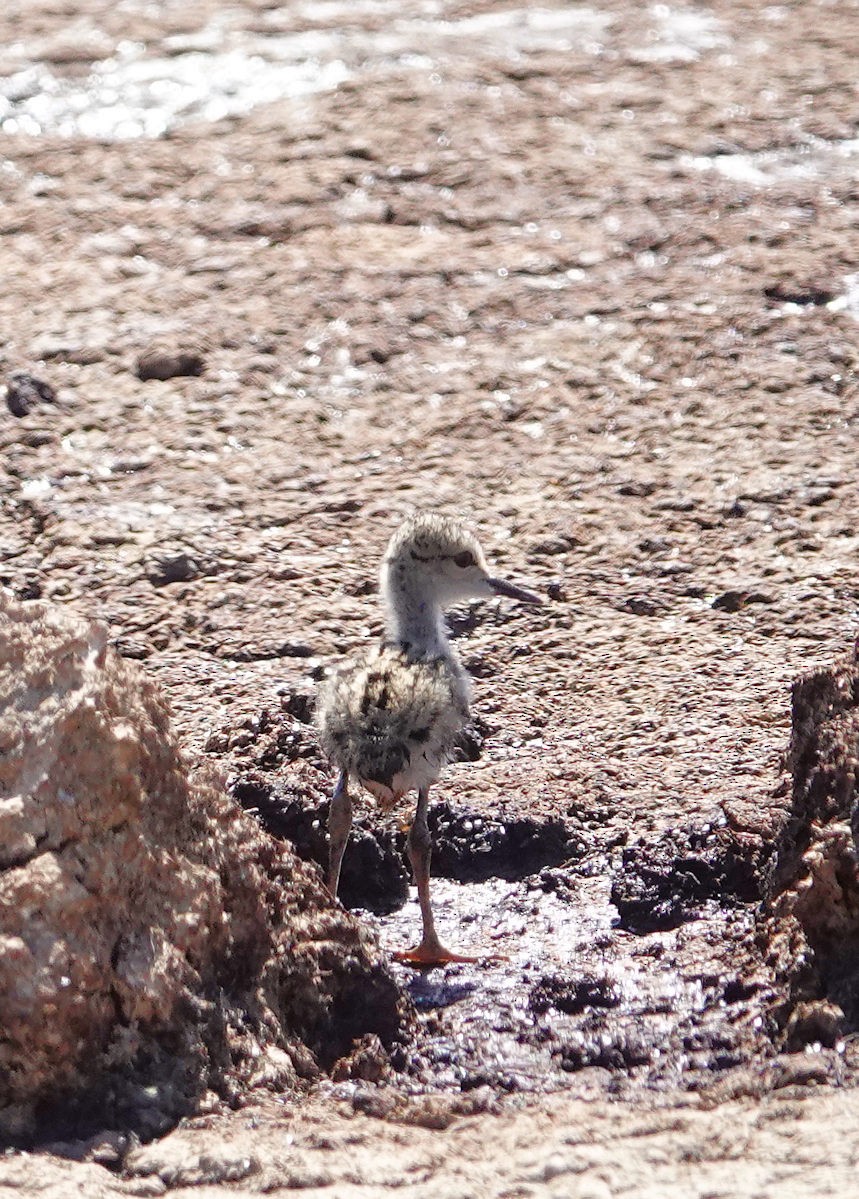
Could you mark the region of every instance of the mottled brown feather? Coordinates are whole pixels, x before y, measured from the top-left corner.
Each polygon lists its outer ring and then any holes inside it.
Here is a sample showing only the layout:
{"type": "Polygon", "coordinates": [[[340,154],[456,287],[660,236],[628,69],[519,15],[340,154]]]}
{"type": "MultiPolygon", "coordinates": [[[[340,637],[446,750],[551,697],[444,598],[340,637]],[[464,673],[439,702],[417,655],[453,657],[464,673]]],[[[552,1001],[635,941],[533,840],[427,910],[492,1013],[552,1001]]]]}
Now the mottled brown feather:
{"type": "Polygon", "coordinates": [[[415,659],[401,646],[383,645],[372,650],[363,658],[336,669],[321,689],[318,708],[320,738],[323,749],[340,769],[359,781],[381,800],[390,802],[411,790],[431,786],[452,754],[458,734],[468,718],[468,679],[454,655],[415,659]]]}

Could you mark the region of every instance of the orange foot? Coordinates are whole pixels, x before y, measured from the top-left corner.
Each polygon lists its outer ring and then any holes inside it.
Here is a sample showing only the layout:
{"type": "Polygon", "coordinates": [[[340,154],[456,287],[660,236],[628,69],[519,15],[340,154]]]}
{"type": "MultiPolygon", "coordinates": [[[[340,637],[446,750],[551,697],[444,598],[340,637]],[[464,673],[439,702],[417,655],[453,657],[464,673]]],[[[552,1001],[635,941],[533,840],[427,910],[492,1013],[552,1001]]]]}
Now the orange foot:
{"type": "Polygon", "coordinates": [[[445,965],[449,963],[461,963],[472,964],[488,960],[503,961],[509,960],[502,955],[495,954],[476,956],[461,955],[447,949],[438,942],[430,943],[423,942],[414,948],[402,951],[394,951],[392,955],[394,959],[417,969],[427,968],[445,965]]]}

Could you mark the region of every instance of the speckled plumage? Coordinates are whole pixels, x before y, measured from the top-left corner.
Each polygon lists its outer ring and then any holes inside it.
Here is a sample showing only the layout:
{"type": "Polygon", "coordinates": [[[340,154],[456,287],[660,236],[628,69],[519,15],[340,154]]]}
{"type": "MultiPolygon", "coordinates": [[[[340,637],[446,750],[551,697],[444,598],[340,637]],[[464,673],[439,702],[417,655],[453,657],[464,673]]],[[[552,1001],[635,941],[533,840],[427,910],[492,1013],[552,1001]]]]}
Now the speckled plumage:
{"type": "Polygon", "coordinates": [[[464,600],[502,595],[528,603],[540,602],[537,596],[489,575],[485,559],[475,536],[452,518],[430,512],[411,517],[393,534],[383,558],[380,584],[386,611],[386,641],[333,672],[321,687],[317,711],[321,745],[340,771],[332,797],[329,816],[329,890],[336,896],[343,857],[353,817],[348,783],[355,779],[387,808],[412,789],[419,793],[415,815],[408,837],[408,850],[416,881],[424,936],[417,947],[397,956],[418,966],[463,959],[443,948],[436,935],[429,896],[430,837],[427,820],[429,790],[452,753],[457,736],[468,717],[468,679],[447,637],[443,614],[447,606],[464,600]]]}
{"type": "Polygon", "coordinates": [[[451,757],[458,734],[468,717],[468,681],[455,655],[413,658],[402,646],[385,644],[370,651],[365,658],[337,670],[328,681],[320,697],[320,740],[327,755],[342,771],[359,782],[387,807],[411,790],[430,786],[438,777],[444,763],[451,757]]]}

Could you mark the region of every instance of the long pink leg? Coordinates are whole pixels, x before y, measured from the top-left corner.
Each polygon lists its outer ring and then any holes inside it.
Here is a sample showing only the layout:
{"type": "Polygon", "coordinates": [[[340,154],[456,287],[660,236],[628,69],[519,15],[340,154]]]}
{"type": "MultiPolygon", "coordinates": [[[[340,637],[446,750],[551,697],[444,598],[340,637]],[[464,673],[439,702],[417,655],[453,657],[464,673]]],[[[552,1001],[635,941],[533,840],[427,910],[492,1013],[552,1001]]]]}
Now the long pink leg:
{"type": "Polygon", "coordinates": [[[346,772],[342,772],[335,787],[331,800],[328,823],[329,835],[329,861],[327,883],[331,895],[336,898],[342,862],[352,823],[352,806],[348,791],[348,780],[346,772]]]}
{"type": "Polygon", "coordinates": [[[420,944],[411,949],[393,953],[396,959],[418,967],[444,964],[450,962],[477,962],[479,958],[460,955],[446,949],[441,943],[436,933],[431,905],[429,884],[430,876],[431,840],[427,822],[429,788],[419,790],[416,814],[408,838],[408,850],[417,888],[422,920],[422,938],[420,944]]]}

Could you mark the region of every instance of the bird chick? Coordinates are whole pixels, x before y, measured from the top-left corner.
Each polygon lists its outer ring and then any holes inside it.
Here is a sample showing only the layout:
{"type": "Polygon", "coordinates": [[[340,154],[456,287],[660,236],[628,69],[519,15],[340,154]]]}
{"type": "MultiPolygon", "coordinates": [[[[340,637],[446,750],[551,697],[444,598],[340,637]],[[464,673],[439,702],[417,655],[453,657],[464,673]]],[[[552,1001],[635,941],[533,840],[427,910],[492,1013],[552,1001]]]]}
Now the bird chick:
{"type": "Polygon", "coordinates": [[[469,680],[448,638],[443,618],[446,607],[470,599],[504,596],[528,603],[542,603],[539,596],[490,575],[483,552],[473,534],[457,521],[434,512],[422,512],[404,522],[390,540],[382,563],[380,584],[386,615],[386,639],[364,656],[334,671],[320,690],[318,720],[322,748],[340,771],[330,807],[328,888],[336,897],[341,865],[352,822],[349,782],[357,781],[387,809],[410,791],[417,791],[417,809],[408,837],[408,850],[418,892],[424,931],[420,944],[394,956],[416,966],[475,960],[446,951],[436,935],[429,895],[431,843],[427,822],[429,791],[453,753],[458,736],[469,716],[469,680]]]}

